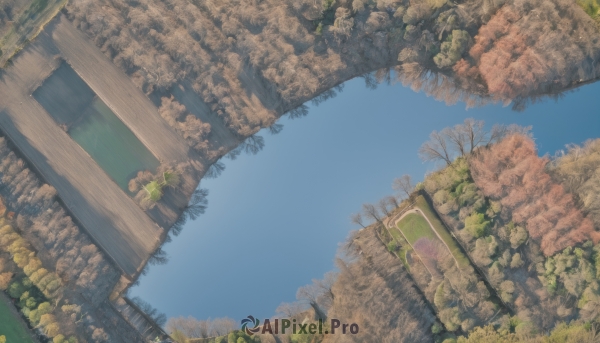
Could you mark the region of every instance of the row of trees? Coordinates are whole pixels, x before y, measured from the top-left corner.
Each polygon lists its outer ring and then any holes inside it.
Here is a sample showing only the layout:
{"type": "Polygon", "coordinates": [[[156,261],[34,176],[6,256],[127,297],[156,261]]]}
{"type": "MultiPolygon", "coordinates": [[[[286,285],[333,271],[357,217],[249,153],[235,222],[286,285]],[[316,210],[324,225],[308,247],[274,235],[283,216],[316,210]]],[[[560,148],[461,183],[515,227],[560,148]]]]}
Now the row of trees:
{"type": "MultiPolygon", "coordinates": [[[[53,314],[54,308],[52,304],[60,296],[62,284],[56,273],[50,272],[42,266],[40,259],[36,257],[29,244],[9,225],[5,224],[2,217],[3,226],[0,230],[0,250],[9,254],[16,267],[9,271],[0,274],[0,291],[6,291],[10,297],[16,300],[19,308],[32,327],[38,327],[44,335],[58,343],[67,342],[62,334],[65,329],[53,314]]],[[[0,267],[1,273],[5,267],[7,262],[1,262],[0,267]]],[[[68,343],[78,342],[76,338],[72,336],[68,343]]]]}
{"type": "MultiPolygon", "coordinates": [[[[108,340],[118,341],[114,334],[117,328],[125,328],[129,325],[116,313],[110,315],[96,309],[106,300],[121,277],[120,273],[106,258],[80,227],[76,225],[56,198],[55,188],[41,182],[35,174],[27,166],[24,161],[16,156],[4,138],[0,136],[0,193],[8,210],[20,235],[30,250],[39,252],[34,258],[29,257],[25,268],[34,267],[39,259],[49,275],[57,275],[62,283],[60,301],[52,312],[64,334],[75,335],[80,339],[99,343],[108,340]],[[86,316],[72,320],[71,314],[60,312],[60,307],[67,302],[71,305],[78,305],[86,316]],[[111,316],[104,327],[96,327],[100,321],[99,315],[111,316]]],[[[130,333],[121,336],[130,341],[136,341],[129,338],[130,333]]],[[[39,275],[32,274],[32,282],[39,275]]],[[[41,286],[48,287],[49,283],[41,286]]]]}
{"type": "Polygon", "coordinates": [[[224,336],[238,329],[238,322],[230,318],[219,318],[204,320],[199,320],[190,316],[188,317],[177,317],[169,318],[165,327],[172,337],[179,342],[185,342],[186,339],[200,338],[219,337],[224,336]]]}
{"type": "Polygon", "coordinates": [[[35,256],[35,252],[31,248],[27,241],[9,225],[4,225],[0,230],[0,249],[10,253],[14,262],[25,274],[37,288],[41,290],[46,297],[51,298],[56,297],[62,284],[60,279],[56,273],[50,272],[42,266],[41,260],[35,256]]]}

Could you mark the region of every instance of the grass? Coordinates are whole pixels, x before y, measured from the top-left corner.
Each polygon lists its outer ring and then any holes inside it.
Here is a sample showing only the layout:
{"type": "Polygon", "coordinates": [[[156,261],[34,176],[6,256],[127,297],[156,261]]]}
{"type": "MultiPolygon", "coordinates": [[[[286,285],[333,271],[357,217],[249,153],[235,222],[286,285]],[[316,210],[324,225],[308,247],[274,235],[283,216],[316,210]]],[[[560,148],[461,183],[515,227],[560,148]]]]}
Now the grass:
{"type": "Polygon", "coordinates": [[[406,241],[402,235],[398,230],[392,230],[394,229],[390,230],[389,231],[394,240],[399,243],[399,245],[403,247],[398,251],[397,252],[398,257],[399,257],[407,269],[408,270],[410,271],[410,265],[409,265],[407,260],[406,259],[406,253],[413,250],[411,246],[408,244],[406,244],[406,241]]]}
{"type": "Polygon", "coordinates": [[[435,233],[427,222],[424,217],[419,214],[415,213],[410,213],[405,216],[397,225],[398,229],[401,230],[404,235],[408,241],[411,245],[415,243],[418,239],[424,237],[434,239],[438,239],[435,233]]]}
{"type": "Polygon", "coordinates": [[[22,321],[15,317],[9,306],[13,306],[8,304],[2,299],[0,299],[0,335],[6,336],[6,341],[9,343],[15,342],[16,343],[34,343],[30,336],[28,332],[28,328],[23,325],[22,321]]]}
{"type": "Polygon", "coordinates": [[[599,18],[600,4],[597,0],[577,0],[578,5],[582,7],[583,9],[589,16],[598,21],[600,19],[599,18]]]}
{"type": "Polygon", "coordinates": [[[454,257],[462,266],[466,266],[470,265],[468,258],[463,254],[460,248],[450,233],[443,224],[438,218],[430,207],[425,198],[421,195],[417,198],[415,206],[419,208],[423,214],[427,217],[432,224],[433,228],[448,247],[450,251],[454,257]]]}

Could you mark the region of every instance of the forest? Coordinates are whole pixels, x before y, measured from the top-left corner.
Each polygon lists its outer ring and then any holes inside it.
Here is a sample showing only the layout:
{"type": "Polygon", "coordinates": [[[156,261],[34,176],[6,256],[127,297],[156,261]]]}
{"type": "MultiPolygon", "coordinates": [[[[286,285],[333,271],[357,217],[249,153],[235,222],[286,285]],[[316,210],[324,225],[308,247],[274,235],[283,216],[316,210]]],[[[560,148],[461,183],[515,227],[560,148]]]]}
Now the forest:
{"type": "MultiPolygon", "coordinates": [[[[61,11],[154,102],[161,116],[208,165],[207,176],[216,176],[224,168],[218,158],[260,151],[265,141],[256,133],[263,128],[280,131],[279,117],[299,118],[308,114],[307,100],[317,104],[334,96],[344,81],[362,76],[370,87],[379,82],[399,82],[449,103],[464,102],[468,107],[501,102],[517,110],[544,97],[553,97],[599,78],[598,5],[596,1],[538,0],[468,0],[453,2],[442,0],[294,0],[191,0],[71,0],[61,11]]],[[[398,193],[368,205],[352,221],[364,227],[350,236],[335,273],[298,290],[298,303],[281,304],[280,313],[318,318],[334,315],[361,323],[376,341],[481,341],[488,336],[507,341],[542,341],[565,335],[593,341],[600,311],[599,266],[598,141],[572,147],[553,158],[539,157],[527,128],[499,127],[485,133],[482,123],[469,119],[463,124],[433,134],[420,150],[421,157],[447,165],[415,186],[406,176],[393,183],[398,193]],[[425,202],[419,209],[430,213],[460,250],[453,258],[464,263],[443,263],[441,240],[413,246],[387,220],[407,209],[420,195],[425,202]]],[[[121,296],[126,281],[65,209],[52,186],[44,184],[2,137],[0,144],[1,193],[7,208],[0,249],[2,256],[1,282],[27,320],[56,342],[125,340],[133,343],[139,339],[105,299],[121,296]]],[[[131,191],[144,209],[150,212],[165,192],[177,191],[176,171],[190,166],[164,166],[158,173],[142,172],[130,182],[131,191]]],[[[228,343],[250,341],[224,321],[205,330],[185,332],[170,321],[171,334],[185,340],[227,337],[228,343]]],[[[198,191],[172,230],[176,236],[186,218],[198,216],[204,210],[206,191],[198,191]]],[[[16,1],[1,1],[0,16],[4,25],[14,21],[16,1]]],[[[167,261],[159,246],[149,264],[167,261]]],[[[290,341],[301,342],[307,337],[289,337],[290,341]]],[[[327,336],[323,341],[335,341],[339,337],[327,336]]]]}
{"type": "Polygon", "coordinates": [[[412,2],[406,0],[262,1],[188,1],[182,0],[154,1],[103,0],[99,1],[74,0],[64,10],[71,21],[79,28],[161,108],[161,115],[199,152],[213,162],[226,153],[218,143],[215,124],[223,125],[240,143],[266,126],[280,131],[275,122],[283,113],[295,118],[306,114],[304,103],[310,100],[318,102],[334,95],[336,86],[354,77],[363,76],[371,86],[373,82],[398,81],[450,103],[465,101],[469,107],[494,102],[513,103],[516,110],[544,96],[557,96],[562,92],[596,79],[600,42],[596,37],[598,28],[587,5],[566,0],[462,1],[455,3],[443,0],[412,2]],[[183,105],[180,89],[189,89],[196,94],[195,104],[183,105]],[[205,113],[197,113],[193,107],[203,107],[205,113]]]}

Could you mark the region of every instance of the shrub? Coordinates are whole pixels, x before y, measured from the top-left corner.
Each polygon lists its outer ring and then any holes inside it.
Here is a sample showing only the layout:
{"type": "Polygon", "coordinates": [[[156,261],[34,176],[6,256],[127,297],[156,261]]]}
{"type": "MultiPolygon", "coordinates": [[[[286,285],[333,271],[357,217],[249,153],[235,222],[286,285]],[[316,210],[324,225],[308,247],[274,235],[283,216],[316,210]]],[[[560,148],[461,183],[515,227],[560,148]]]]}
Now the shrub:
{"type": "Polygon", "coordinates": [[[460,59],[462,55],[466,50],[468,46],[470,40],[470,36],[466,31],[460,30],[453,30],[451,35],[448,36],[448,41],[441,43],[441,51],[434,57],[434,61],[439,68],[445,68],[449,67],[453,65],[460,59]]]}
{"type": "Polygon", "coordinates": [[[469,216],[465,219],[465,228],[473,237],[478,238],[484,235],[490,225],[490,222],[485,220],[485,216],[483,213],[479,213],[475,212],[469,216]]]}
{"type": "Polygon", "coordinates": [[[11,297],[18,300],[25,291],[25,287],[22,284],[21,282],[15,281],[11,283],[8,289],[8,293],[11,297]]]}

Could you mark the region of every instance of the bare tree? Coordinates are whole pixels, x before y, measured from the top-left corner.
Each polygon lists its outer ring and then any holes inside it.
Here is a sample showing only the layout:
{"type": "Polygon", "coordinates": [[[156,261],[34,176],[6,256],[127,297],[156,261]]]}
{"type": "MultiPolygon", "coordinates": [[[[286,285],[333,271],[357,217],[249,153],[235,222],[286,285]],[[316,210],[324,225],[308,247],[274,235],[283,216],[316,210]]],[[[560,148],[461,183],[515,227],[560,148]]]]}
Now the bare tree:
{"type": "Polygon", "coordinates": [[[307,285],[299,288],[297,292],[297,298],[298,300],[307,302],[313,309],[317,318],[325,320],[326,319],[326,315],[319,305],[318,300],[320,294],[318,288],[311,284],[312,285],[307,285]]]}
{"type": "Polygon", "coordinates": [[[212,321],[211,327],[210,336],[223,336],[237,329],[238,329],[238,322],[230,318],[225,317],[223,318],[217,318],[212,321]]]}
{"type": "Polygon", "coordinates": [[[190,316],[186,318],[184,317],[170,318],[166,325],[166,330],[171,334],[177,331],[180,332],[188,338],[208,338],[209,336],[211,323],[209,319],[208,321],[199,320],[190,316]]]}
{"type": "Polygon", "coordinates": [[[302,302],[298,302],[286,303],[284,302],[279,305],[276,310],[276,314],[279,315],[289,318],[291,318],[298,314],[303,312],[307,310],[307,306],[303,303],[302,302]]]}
{"type": "Polygon", "coordinates": [[[446,137],[448,139],[449,143],[460,155],[460,156],[464,156],[467,152],[467,147],[469,139],[464,128],[460,125],[456,125],[453,129],[449,127],[445,128],[441,131],[441,135],[446,137]]]}
{"type": "Polygon", "coordinates": [[[351,219],[352,223],[359,225],[364,228],[365,228],[362,215],[360,213],[356,213],[352,215],[351,214],[351,219]]]}
{"type": "Polygon", "coordinates": [[[527,137],[532,138],[531,129],[532,131],[532,126],[521,126],[516,124],[512,124],[507,126],[505,125],[497,124],[492,127],[491,133],[490,131],[487,145],[499,142],[501,140],[505,137],[514,134],[520,134],[527,137]]]}
{"type": "Polygon", "coordinates": [[[487,134],[484,128],[484,121],[478,121],[472,118],[465,119],[464,124],[458,126],[468,140],[470,149],[469,148],[469,153],[473,152],[475,148],[485,141],[487,134]]]}
{"type": "Polygon", "coordinates": [[[440,160],[444,161],[448,165],[450,165],[452,161],[448,145],[444,135],[441,132],[433,131],[430,135],[430,139],[421,146],[419,150],[419,155],[422,160],[427,161],[433,161],[440,160]]]}
{"type": "Polygon", "coordinates": [[[488,142],[486,145],[489,145],[495,143],[499,141],[505,136],[507,131],[507,127],[504,125],[499,124],[495,124],[492,128],[491,133],[490,131],[488,142]]]}
{"type": "Polygon", "coordinates": [[[387,196],[383,199],[385,199],[387,203],[391,206],[393,206],[393,209],[395,209],[399,207],[399,203],[397,198],[393,196],[387,196]]]}
{"type": "Polygon", "coordinates": [[[321,296],[321,302],[322,306],[328,309],[332,304],[335,296],[332,290],[333,285],[337,279],[338,273],[333,271],[330,271],[325,274],[323,279],[313,280],[316,287],[320,289],[322,293],[321,296]]]}
{"type": "Polygon", "coordinates": [[[411,176],[407,174],[403,174],[400,178],[395,178],[392,184],[392,189],[398,192],[404,193],[408,198],[410,195],[414,190],[414,185],[413,185],[411,176]]]}
{"type": "Polygon", "coordinates": [[[389,207],[389,203],[387,199],[386,198],[382,198],[378,203],[377,206],[379,209],[386,217],[390,215],[390,212],[388,208],[389,207]]]}
{"type": "Polygon", "coordinates": [[[382,219],[380,214],[378,210],[374,205],[370,204],[363,204],[363,213],[368,217],[380,223],[382,222],[381,219],[382,219]]]}

